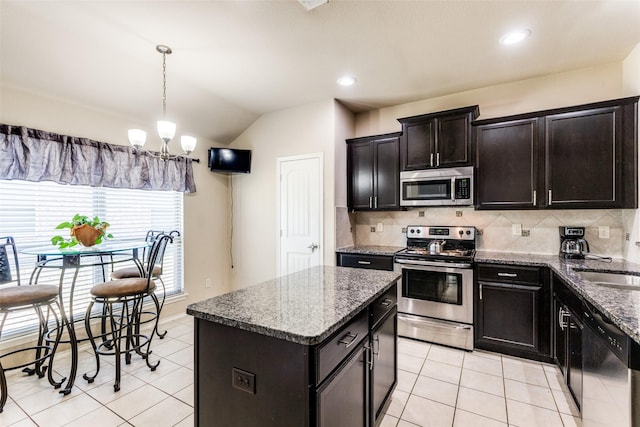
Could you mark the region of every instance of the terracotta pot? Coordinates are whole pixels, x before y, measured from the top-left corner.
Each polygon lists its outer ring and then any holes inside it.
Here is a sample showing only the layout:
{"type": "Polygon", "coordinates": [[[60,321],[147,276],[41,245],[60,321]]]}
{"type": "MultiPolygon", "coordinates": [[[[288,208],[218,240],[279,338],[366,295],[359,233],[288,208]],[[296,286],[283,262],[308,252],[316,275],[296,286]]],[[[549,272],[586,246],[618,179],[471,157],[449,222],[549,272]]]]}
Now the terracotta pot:
{"type": "Polygon", "coordinates": [[[97,239],[102,234],[102,230],[94,228],[87,224],[85,224],[78,226],[74,226],[71,230],[71,235],[76,237],[76,238],[82,245],[87,247],[95,245],[97,239]]]}

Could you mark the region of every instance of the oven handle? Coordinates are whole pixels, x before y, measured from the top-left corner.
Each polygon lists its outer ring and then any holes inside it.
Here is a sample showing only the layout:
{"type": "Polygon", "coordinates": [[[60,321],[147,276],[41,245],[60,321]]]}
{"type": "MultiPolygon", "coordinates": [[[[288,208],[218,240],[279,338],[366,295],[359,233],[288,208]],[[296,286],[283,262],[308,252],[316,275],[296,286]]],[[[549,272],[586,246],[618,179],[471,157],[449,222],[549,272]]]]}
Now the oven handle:
{"type": "Polygon", "coordinates": [[[425,266],[449,268],[472,268],[472,263],[457,263],[441,262],[418,260],[408,260],[400,259],[396,257],[395,263],[409,265],[425,266]]]}
{"type": "Polygon", "coordinates": [[[406,321],[414,323],[418,323],[444,329],[468,330],[472,329],[472,325],[462,324],[451,324],[450,322],[436,321],[430,320],[426,318],[417,318],[417,316],[409,315],[405,315],[401,313],[398,313],[398,321],[406,321]]]}

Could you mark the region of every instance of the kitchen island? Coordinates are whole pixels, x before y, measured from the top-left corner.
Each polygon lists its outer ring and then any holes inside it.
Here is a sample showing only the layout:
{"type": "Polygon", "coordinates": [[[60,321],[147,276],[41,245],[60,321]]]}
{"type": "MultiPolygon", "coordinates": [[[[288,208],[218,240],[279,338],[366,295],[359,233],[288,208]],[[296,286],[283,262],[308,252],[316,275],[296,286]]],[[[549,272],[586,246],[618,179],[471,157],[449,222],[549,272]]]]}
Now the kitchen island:
{"type": "Polygon", "coordinates": [[[308,269],[187,306],[187,313],[195,317],[195,426],[372,426],[383,411],[395,386],[397,357],[396,283],[400,276],[393,272],[322,266],[308,269]]]}

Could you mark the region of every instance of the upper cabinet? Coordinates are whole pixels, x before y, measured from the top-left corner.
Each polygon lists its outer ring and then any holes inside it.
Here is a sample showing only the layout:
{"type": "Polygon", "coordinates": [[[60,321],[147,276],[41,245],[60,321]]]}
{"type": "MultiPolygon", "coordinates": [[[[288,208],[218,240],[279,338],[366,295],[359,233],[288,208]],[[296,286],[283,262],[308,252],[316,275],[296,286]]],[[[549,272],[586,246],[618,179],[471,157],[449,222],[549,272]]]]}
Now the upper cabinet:
{"type": "Polygon", "coordinates": [[[637,108],[638,96],[604,102],[496,119],[475,122],[476,157],[476,209],[582,208],[637,208],[637,108]]]}
{"type": "Polygon", "coordinates": [[[402,134],[400,138],[400,170],[407,171],[442,167],[463,166],[473,164],[471,144],[471,123],[479,114],[478,105],[434,113],[397,119],[402,125],[402,134]]]}
{"type": "Polygon", "coordinates": [[[349,209],[358,210],[399,210],[399,145],[400,133],[392,133],[383,135],[351,139],[347,139],[347,203],[349,209]]]}

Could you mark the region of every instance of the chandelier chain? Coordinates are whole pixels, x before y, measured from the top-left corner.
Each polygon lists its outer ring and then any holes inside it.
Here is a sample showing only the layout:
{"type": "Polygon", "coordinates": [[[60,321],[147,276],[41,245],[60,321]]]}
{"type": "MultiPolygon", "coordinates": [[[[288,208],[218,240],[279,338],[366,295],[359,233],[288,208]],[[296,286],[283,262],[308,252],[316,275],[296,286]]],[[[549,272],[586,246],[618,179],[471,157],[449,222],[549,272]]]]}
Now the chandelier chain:
{"type": "Polygon", "coordinates": [[[163,52],[163,118],[167,117],[166,116],[166,53],[163,52]]]}

